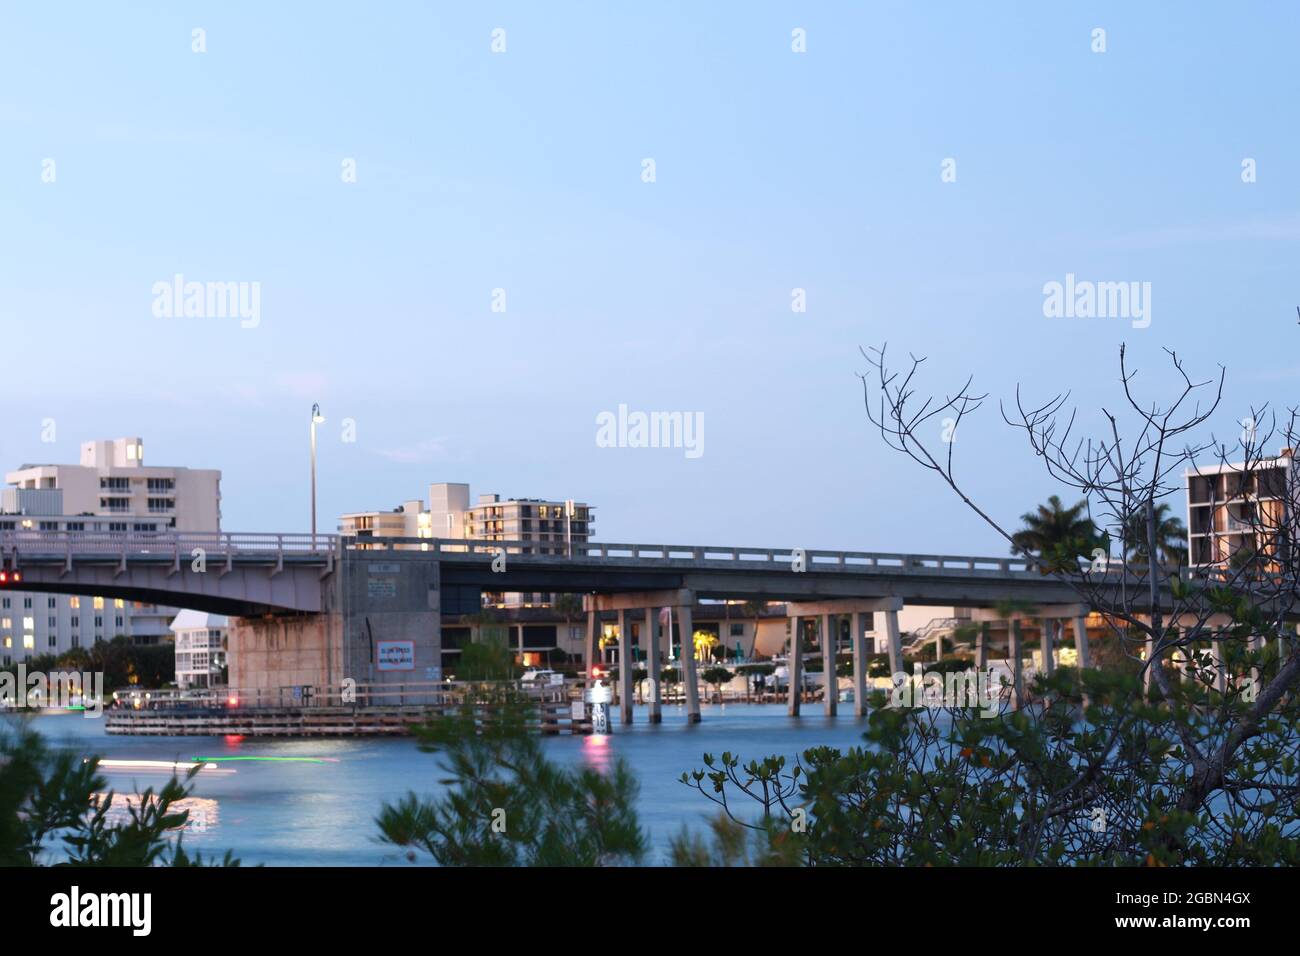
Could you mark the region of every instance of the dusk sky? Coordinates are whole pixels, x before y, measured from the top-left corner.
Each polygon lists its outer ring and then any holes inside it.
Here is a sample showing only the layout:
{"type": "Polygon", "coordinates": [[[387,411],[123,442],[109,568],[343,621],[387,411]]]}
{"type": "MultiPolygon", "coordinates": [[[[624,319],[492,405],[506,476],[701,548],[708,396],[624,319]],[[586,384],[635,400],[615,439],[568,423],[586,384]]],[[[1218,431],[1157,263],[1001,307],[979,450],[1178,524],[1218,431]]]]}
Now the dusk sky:
{"type": "Polygon", "coordinates": [[[997,410],[1018,383],[1035,400],[1068,388],[1094,431],[1101,404],[1118,405],[1117,348],[1124,341],[1149,398],[1172,397],[1164,348],[1175,349],[1199,378],[1229,370],[1216,435],[1233,442],[1250,405],[1297,403],[1300,288],[1300,15],[1294,5],[942,3],[746,3],[744,17],[712,4],[493,3],[458,12],[430,3],[314,3],[309,11],[256,2],[0,4],[0,278],[5,410],[0,466],[75,461],[82,440],[142,435],[149,464],[221,468],[225,531],[306,531],[309,522],[308,421],[312,402],[321,402],[320,526],[333,531],[340,512],[391,508],[437,481],[469,481],[473,493],[582,499],[595,504],[598,540],[1002,555],[1007,548],[935,478],[885,447],[863,414],[860,345],[930,356],[919,388],[944,393],[972,374],[991,400],[957,435],[957,459],[971,496],[1008,524],[1059,488],[997,410]],[[596,416],[620,406],[703,416],[703,451],[597,447],[596,416]],[[1148,328],[1122,318],[1047,318],[1043,285],[1067,278],[1150,284],[1148,328]],[[157,316],[154,285],[185,281],[259,283],[259,318],[157,316]],[[792,289],[806,289],[806,312],[792,311],[792,289]],[[794,29],[806,31],[806,53],[791,50],[794,29]],[[356,442],[342,441],[343,420],[355,420],[356,442]]]}

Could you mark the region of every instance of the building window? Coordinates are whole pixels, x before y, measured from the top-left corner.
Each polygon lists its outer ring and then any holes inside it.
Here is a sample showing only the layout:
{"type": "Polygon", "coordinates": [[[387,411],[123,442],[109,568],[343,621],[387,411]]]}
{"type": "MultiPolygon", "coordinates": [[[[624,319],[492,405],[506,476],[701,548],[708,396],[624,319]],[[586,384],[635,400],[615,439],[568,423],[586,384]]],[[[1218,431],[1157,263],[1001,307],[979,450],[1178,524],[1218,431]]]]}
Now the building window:
{"type": "Polygon", "coordinates": [[[32,600],[29,596],[24,599],[24,609],[32,609],[32,600]]]}
{"type": "Polygon", "coordinates": [[[23,645],[25,650],[32,650],[35,646],[34,634],[28,633],[23,635],[23,645]]]}
{"type": "Polygon", "coordinates": [[[57,645],[57,638],[55,634],[51,633],[48,637],[48,646],[51,648],[55,648],[57,645]]]}
{"type": "Polygon", "coordinates": [[[47,606],[52,609],[57,607],[55,596],[48,597],[47,606]]]}
{"type": "Polygon", "coordinates": [[[34,631],[34,617],[23,617],[23,626],[25,631],[34,631]]]}
{"type": "Polygon", "coordinates": [[[70,622],[72,627],[79,627],[79,615],[73,615],[70,622]]]}
{"type": "Polygon", "coordinates": [[[77,596],[72,596],[69,600],[69,607],[72,609],[79,609],[80,605],[80,598],[77,596]]]}
{"type": "Polygon", "coordinates": [[[47,620],[48,620],[48,628],[52,630],[57,629],[57,617],[53,616],[49,616],[47,620]]]}
{"type": "Polygon", "coordinates": [[[93,600],[93,605],[95,610],[102,610],[104,606],[104,599],[101,597],[95,597],[93,600]]]}

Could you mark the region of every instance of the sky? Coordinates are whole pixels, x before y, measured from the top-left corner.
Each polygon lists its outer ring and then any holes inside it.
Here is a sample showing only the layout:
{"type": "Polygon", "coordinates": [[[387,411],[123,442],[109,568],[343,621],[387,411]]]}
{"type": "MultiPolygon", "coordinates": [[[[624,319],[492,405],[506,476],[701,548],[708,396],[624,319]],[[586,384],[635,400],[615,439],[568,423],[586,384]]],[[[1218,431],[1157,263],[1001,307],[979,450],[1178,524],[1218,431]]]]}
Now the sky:
{"type": "Polygon", "coordinates": [[[1117,361],[1122,342],[1150,400],[1170,398],[1167,347],[1200,379],[1228,373],[1214,434],[1232,438],[1252,406],[1295,403],[1300,294],[1300,73],[1294,68],[1300,6],[1271,2],[1240,9],[1200,3],[263,3],[0,3],[0,323],[4,405],[0,465],[76,461],[82,440],[142,435],[149,464],[221,468],[225,531],[305,531],[309,523],[309,413],[320,402],[320,526],[332,530],[341,512],[392,508],[438,481],[469,481],[472,492],[591,501],[600,541],[1001,555],[1006,546],[939,481],[884,445],[863,412],[864,347],[927,356],[918,388],[945,395],[971,375],[990,401],[956,433],[956,470],[971,498],[1006,524],[1061,488],[998,411],[998,400],[1069,393],[1086,432],[1121,398],[1117,361]],[[1086,280],[1149,283],[1149,320],[1045,316],[1045,283],[1086,280]],[[600,446],[596,419],[618,409],[685,413],[704,424],[699,449],[600,446]],[[258,317],[169,314],[156,289],[180,274],[188,282],[257,284],[258,317]]]}

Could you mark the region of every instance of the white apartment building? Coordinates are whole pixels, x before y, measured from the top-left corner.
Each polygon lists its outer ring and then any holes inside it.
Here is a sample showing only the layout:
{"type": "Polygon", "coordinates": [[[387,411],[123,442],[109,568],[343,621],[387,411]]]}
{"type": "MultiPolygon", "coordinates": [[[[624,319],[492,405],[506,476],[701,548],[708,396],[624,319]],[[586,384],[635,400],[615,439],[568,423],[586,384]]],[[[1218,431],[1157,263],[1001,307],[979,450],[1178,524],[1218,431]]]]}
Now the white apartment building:
{"type": "Polygon", "coordinates": [[[175,670],[177,686],[182,689],[212,687],[221,683],[221,671],[227,662],[228,617],[191,610],[181,610],[170,625],[175,640],[175,670]]]}
{"type": "Polygon", "coordinates": [[[1188,561],[1191,567],[1226,566],[1240,553],[1274,553],[1294,536],[1300,501],[1293,464],[1293,450],[1285,447],[1277,457],[1252,463],[1248,470],[1243,463],[1191,469],[1185,472],[1187,504],[1188,561]]]}
{"type": "MultiPolygon", "coordinates": [[[[71,517],[94,517],[108,520],[74,523],[86,525],[75,530],[146,530],[215,531],[220,529],[220,470],[177,467],[149,467],[144,464],[144,443],[139,437],[84,442],[81,446],[79,465],[25,464],[5,475],[15,504],[39,498],[26,492],[61,491],[61,514],[71,517]],[[148,527],[134,527],[147,521],[148,527]]],[[[9,510],[11,496],[6,493],[5,510],[9,510]]]]}
{"type": "MultiPolygon", "coordinates": [[[[409,500],[390,512],[358,512],[341,515],[339,529],[340,534],[358,539],[396,537],[530,542],[544,553],[565,554],[569,544],[583,544],[591,539],[594,507],[584,502],[533,498],[503,499],[497,494],[480,494],[476,503],[470,504],[470,486],[465,483],[434,483],[429,486],[428,507],[419,499],[409,500]]],[[[485,596],[485,602],[497,606],[539,606],[550,602],[550,595],[508,593],[485,596]]],[[[419,548],[418,543],[396,547],[419,548]]]]}
{"type": "MultiPolygon", "coordinates": [[[[139,437],[83,442],[78,465],[26,464],[5,475],[9,486],[0,493],[0,531],[142,532],[220,531],[220,470],[145,466],[144,443],[139,437]]],[[[169,637],[175,608],[118,599],[5,591],[0,592],[0,665],[67,650],[124,635],[139,643],[157,643],[169,637]]]]}

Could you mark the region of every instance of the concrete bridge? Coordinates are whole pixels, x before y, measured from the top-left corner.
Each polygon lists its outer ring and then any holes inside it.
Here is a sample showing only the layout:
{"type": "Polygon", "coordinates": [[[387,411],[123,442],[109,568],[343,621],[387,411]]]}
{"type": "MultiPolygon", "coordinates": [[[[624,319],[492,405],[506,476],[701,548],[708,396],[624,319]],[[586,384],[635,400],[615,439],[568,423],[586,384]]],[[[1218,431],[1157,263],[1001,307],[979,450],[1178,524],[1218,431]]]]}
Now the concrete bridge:
{"type": "MultiPolygon", "coordinates": [[[[440,678],[442,597],[447,588],[585,594],[587,665],[597,659],[598,613],[618,612],[621,635],[630,635],[629,615],[644,615],[648,672],[660,672],[658,609],[670,607],[687,647],[692,633],[692,608],[698,599],[785,601],[796,633],[801,619],[816,618],[826,660],[834,660],[832,621],[848,616],[855,666],[856,710],[863,709],[866,659],[863,615],[883,612],[893,670],[903,670],[897,615],[903,604],[989,608],[1011,599],[1054,609],[1057,618],[1078,617],[1077,592],[1053,576],[1044,576],[1025,559],[813,550],[597,543],[575,543],[569,555],[535,542],[346,537],[296,534],[16,532],[0,533],[0,560],[23,577],[14,589],[118,598],[204,610],[229,616],[233,687],[338,686],[346,677],[367,684],[440,678]]],[[[689,718],[698,721],[699,707],[692,654],[682,658],[689,718]]],[[[791,713],[798,713],[801,655],[791,654],[791,713]]],[[[625,720],[631,720],[631,668],[621,668],[625,720]]],[[[650,702],[650,720],[659,719],[658,687],[650,702]]],[[[835,694],[827,693],[826,710],[835,712],[835,694]]]]}

